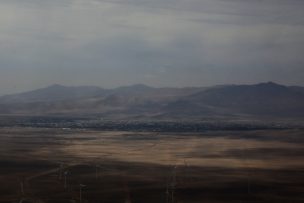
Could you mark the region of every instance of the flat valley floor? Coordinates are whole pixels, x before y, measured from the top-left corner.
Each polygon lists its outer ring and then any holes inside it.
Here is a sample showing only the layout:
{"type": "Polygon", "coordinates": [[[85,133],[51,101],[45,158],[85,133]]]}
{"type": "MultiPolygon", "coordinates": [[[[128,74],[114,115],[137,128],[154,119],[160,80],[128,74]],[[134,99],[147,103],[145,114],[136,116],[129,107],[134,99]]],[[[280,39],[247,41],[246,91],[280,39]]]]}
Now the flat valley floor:
{"type": "Polygon", "coordinates": [[[132,132],[110,132],[81,129],[11,128],[0,128],[0,203],[25,202],[54,203],[76,203],[80,202],[95,203],[260,203],[304,203],[304,130],[271,130],[249,131],[209,131],[198,133],[132,132]]]}

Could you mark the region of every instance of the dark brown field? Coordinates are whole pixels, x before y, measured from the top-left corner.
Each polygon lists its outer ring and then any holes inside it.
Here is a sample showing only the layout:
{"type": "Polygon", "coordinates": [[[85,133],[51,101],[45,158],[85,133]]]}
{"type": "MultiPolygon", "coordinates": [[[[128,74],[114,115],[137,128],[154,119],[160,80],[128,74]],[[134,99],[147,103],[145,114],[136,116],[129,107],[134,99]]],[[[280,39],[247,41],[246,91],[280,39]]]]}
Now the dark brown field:
{"type": "Polygon", "coordinates": [[[23,202],[58,203],[64,202],[121,203],[225,203],[304,203],[304,130],[298,130],[230,131],[195,133],[175,133],[105,132],[88,130],[62,129],[12,128],[0,128],[0,203],[23,202]]]}

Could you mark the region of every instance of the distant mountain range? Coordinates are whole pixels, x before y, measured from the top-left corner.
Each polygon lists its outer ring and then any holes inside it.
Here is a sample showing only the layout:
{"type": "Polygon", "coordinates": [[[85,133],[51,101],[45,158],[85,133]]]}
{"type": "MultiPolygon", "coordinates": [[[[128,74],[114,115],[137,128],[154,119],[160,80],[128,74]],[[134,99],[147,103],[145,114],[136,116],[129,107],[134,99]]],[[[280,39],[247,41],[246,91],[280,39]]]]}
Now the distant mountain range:
{"type": "Polygon", "coordinates": [[[104,89],[99,87],[91,86],[70,87],[59,85],[54,85],[44,88],[24,93],[0,96],[0,114],[4,115],[78,115],[97,116],[116,119],[121,118],[127,118],[172,119],[199,119],[211,117],[215,118],[256,117],[295,118],[304,117],[304,87],[292,86],[286,86],[270,82],[251,85],[225,85],[210,87],[168,88],[155,88],[140,84],[112,89],[104,89]]]}

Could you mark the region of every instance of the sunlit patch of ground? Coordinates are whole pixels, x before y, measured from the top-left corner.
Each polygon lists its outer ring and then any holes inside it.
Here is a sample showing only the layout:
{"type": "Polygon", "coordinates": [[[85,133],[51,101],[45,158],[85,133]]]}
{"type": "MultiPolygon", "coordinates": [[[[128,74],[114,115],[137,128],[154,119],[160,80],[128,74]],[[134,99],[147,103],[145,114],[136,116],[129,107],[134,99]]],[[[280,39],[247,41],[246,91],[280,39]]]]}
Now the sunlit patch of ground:
{"type": "Polygon", "coordinates": [[[100,198],[108,202],[124,202],[126,190],[132,191],[133,197],[133,202],[143,202],[142,198],[149,197],[150,200],[144,202],[166,202],[166,182],[172,179],[172,173],[177,176],[178,181],[176,194],[180,202],[201,202],[205,200],[210,202],[301,202],[304,198],[304,177],[304,131],[298,130],[276,130],[254,131],[226,131],[195,133],[165,133],[143,132],[105,132],[88,130],[64,129],[6,128],[1,128],[0,133],[0,181],[11,183],[5,187],[0,187],[0,194],[6,197],[1,202],[10,202],[21,197],[20,182],[22,178],[35,177],[31,181],[31,186],[27,188],[27,193],[43,201],[56,202],[69,198],[79,202],[77,194],[79,182],[86,182],[87,186],[85,198],[91,202],[99,202],[100,198]],[[71,173],[69,177],[69,191],[63,188],[62,179],[58,180],[58,167],[63,163],[71,173]]]}
{"type": "MultiPolygon", "coordinates": [[[[6,129],[1,131],[1,154],[3,158],[7,158],[26,159],[27,157],[44,160],[69,161],[73,162],[78,160],[95,161],[103,159],[110,159],[128,162],[136,162],[151,163],[165,165],[178,165],[187,163],[194,166],[219,167],[236,167],[273,168],[300,167],[304,167],[304,162],[298,161],[303,157],[304,151],[302,142],[287,142],[280,139],[276,140],[276,135],[283,133],[280,131],[261,131],[253,133],[265,134],[265,140],[252,137],[253,132],[242,132],[242,136],[238,136],[240,132],[209,132],[197,134],[161,133],[112,132],[84,131],[77,130],[73,131],[46,129],[6,129]],[[269,139],[270,134],[273,139],[269,139]]],[[[285,135],[294,134],[302,135],[302,131],[283,131],[285,135]]]]}

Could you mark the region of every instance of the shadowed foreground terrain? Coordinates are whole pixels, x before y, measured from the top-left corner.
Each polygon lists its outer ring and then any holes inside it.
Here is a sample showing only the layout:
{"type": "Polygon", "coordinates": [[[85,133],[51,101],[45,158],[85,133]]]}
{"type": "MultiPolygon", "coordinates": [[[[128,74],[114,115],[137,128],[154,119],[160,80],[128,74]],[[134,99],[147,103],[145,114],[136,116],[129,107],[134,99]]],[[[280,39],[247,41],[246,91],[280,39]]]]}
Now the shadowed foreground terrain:
{"type": "Polygon", "coordinates": [[[119,203],[130,202],[146,203],[164,202],[197,203],[206,202],[210,203],[273,202],[304,202],[304,130],[298,130],[215,131],[195,133],[115,132],[73,129],[21,128],[0,128],[0,202],[99,202],[119,203]]]}

